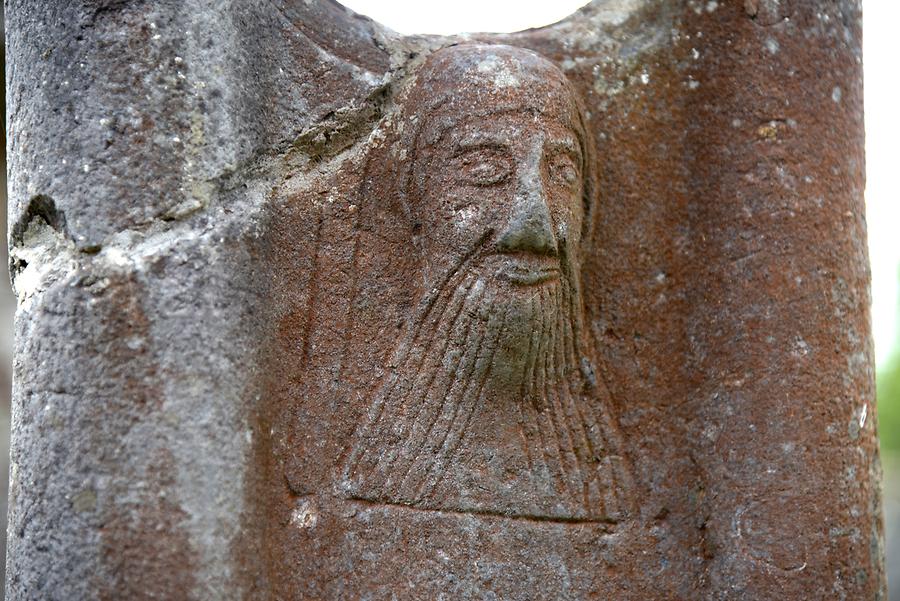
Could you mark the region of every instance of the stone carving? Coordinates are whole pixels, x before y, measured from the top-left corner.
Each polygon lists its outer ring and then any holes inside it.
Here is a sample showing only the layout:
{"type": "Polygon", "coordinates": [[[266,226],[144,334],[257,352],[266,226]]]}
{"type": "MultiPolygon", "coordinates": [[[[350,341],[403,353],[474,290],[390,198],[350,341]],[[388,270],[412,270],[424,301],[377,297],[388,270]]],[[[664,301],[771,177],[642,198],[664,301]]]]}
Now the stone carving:
{"type": "Polygon", "coordinates": [[[395,180],[403,217],[413,222],[414,246],[421,257],[424,294],[392,356],[390,370],[377,389],[354,434],[342,468],[341,488],[351,498],[430,509],[566,520],[618,521],[626,515],[632,485],[605,390],[594,374],[594,355],[584,324],[580,269],[581,243],[589,229],[597,200],[591,145],[577,95],[559,68],[531,51],[506,46],[473,44],[450,47],[434,53],[417,73],[394,127],[399,139],[392,149],[398,165],[395,180]]]}
{"type": "Polygon", "coordinates": [[[557,24],[519,33],[403,37],[330,1],[246,0],[239,2],[10,2],[7,18],[10,259],[18,298],[13,386],[7,599],[183,599],[252,600],[415,599],[617,599],[886,599],[865,235],[860,0],[726,2],[597,0],[557,24]]]}

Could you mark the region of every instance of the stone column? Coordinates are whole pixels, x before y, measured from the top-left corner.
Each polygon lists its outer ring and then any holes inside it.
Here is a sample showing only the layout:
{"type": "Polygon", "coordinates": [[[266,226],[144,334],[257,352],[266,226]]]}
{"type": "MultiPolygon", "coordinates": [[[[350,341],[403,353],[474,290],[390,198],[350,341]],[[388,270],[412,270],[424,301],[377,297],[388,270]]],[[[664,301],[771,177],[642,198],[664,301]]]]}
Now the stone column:
{"type": "Polygon", "coordinates": [[[746,1],[742,9],[735,3],[710,11],[711,2],[693,21],[697,30],[691,43],[700,54],[690,72],[699,85],[687,100],[686,148],[693,252],[705,264],[694,272],[687,329],[695,460],[699,466],[705,552],[709,554],[709,586],[715,598],[883,598],[880,474],[875,422],[874,368],[870,332],[864,186],[861,14],[857,3],[746,1]]]}
{"type": "Polygon", "coordinates": [[[559,24],[515,34],[402,37],[327,0],[7,2],[10,271],[18,298],[7,590],[10,599],[587,599],[879,599],[884,593],[865,231],[859,2],[597,0],[559,24]]]}

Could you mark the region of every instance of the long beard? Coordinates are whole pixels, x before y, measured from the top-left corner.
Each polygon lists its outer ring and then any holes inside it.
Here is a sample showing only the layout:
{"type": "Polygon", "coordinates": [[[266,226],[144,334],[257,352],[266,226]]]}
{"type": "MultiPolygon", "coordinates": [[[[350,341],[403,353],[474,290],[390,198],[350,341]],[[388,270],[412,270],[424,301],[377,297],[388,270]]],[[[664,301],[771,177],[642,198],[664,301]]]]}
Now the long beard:
{"type": "Polygon", "coordinates": [[[391,372],[381,383],[354,436],[342,474],[344,492],[354,498],[423,508],[568,519],[619,521],[626,511],[630,482],[608,407],[590,394],[591,383],[579,342],[581,303],[576,279],[569,269],[561,280],[530,287],[513,287],[466,263],[447,278],[426,301],[392,358],[391,372]]]}

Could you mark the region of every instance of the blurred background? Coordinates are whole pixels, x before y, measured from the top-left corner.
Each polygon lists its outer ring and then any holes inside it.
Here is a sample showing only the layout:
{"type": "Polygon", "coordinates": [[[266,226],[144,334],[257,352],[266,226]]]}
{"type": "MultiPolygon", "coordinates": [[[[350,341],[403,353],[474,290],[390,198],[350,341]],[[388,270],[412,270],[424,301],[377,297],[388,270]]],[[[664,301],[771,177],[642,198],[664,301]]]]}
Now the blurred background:
{"type": "MultiPolygon", "coordinates": [[[[895,30],[900,18],[900,4],[889,0],[864,0],[864,53],[867,173],[866,205],[872,275],[872,316],[876,358],[878,414],[884,472],[884,503],[886,519],[887,564],[891,601],[900,601],[900,345],[898,341],[900,313],[900,185],[896,176],[897,146],[900,141],[900,118],[896,63],[900,56],[900,43],[895,30]]],[[[585,4],[586,0],[494,0],[488,3],[481,0],[424,3],[419,0],[340,0],[349,8],[373,18],[399,32],[449,34],[467,31],[514,31],[551,23],[563,18],[585,4]]],[[[10,377],[12,357],[12,326],[15,304],[7,276],[0,276],[0,474],[8,473],[10,377]]],[[[0,577],[5,564],[6,504],[9,479],[0,476],[0,577]]],[[[1,195],[5,207],[5,147],[3,143],[0,153],[3,162],[1,195]]],[[[8,264],[6,246],[0,245],[0,264],[8,264]]],[[[0,223],[6,231],[6,214],[0,214],[0,223]]]]}
{"type": "Polygon", "coordinates": [[[863,0],[864,20],[864,54],[866,149],[866,205],[872,280],[872,317],[875,346],[878,423],[884,471],[884,502],[887,569],[890,601],[900,601],[900,343],[900,243],[900,180],[897,176],[897,144],[900,139],[900,115],[897,110],[898,87],[896,61],[900,56],[900,44],[891,24],[900,20],[900,4],[881,0],[863,0]]]}

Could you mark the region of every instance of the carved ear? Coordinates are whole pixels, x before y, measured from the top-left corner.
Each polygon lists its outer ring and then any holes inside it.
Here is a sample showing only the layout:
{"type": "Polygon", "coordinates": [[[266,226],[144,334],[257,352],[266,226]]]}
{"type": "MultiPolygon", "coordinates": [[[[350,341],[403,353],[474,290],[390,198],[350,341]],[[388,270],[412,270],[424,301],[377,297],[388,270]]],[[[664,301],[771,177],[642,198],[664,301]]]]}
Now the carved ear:
{"type": "Polygon", "coordinates": [[[407,176],[407,161],[401,160],[400,144],[392,127],[384,124],[375,130],[381,141],[372,144],[366,156],[357,192],[356,204],[359,212],[356,224],[356,246],[359,252],[355,253],[353,270],[359,280],[358,289],[367,291],[365,298],[357,297],[354,309],[355,318],[364,325],[358,329],[362,333],[385,330],[393,340],[397,323],[403,320],[414,298],[419,295],[418,284],[421,280],[418,275],[421,268],[419,254],[414,252],[413,225],[407,213],[404,187],[407,176]]]}
{"type": "Polygon", "coordinates": [[[419,113],[432,114],[445,100],[436,100],[416,89],[404,89],[396,93],[395,101],[399,108],[386,116],[376,130],[376,141],[372,144],[365,160],[364,172],[359,193],[359,205],[364,211],[360,216],[363,224],[384,241],[391,241],[403,255],[419,257],[416,245],[418,226],[417,207],[413,206],[417,196],[416,187],[422,183],[416,180],[414,167],[424,123],[422,119],[417,118],[419,113]]]}
{"type": "Polygon", "coordinates": [[[372,145],[367,154],[358,193],[358,206],[360,210],[359,226],[362,231],[367,232],[379,239],[400,244],[411,239],[412,228],[406,207],[405,181],[408,177],[408,167],[401,151],[401,143],[390,126],[383,125],[376,130],[380,134],[385,136],[381,141],[372,145]]]}

